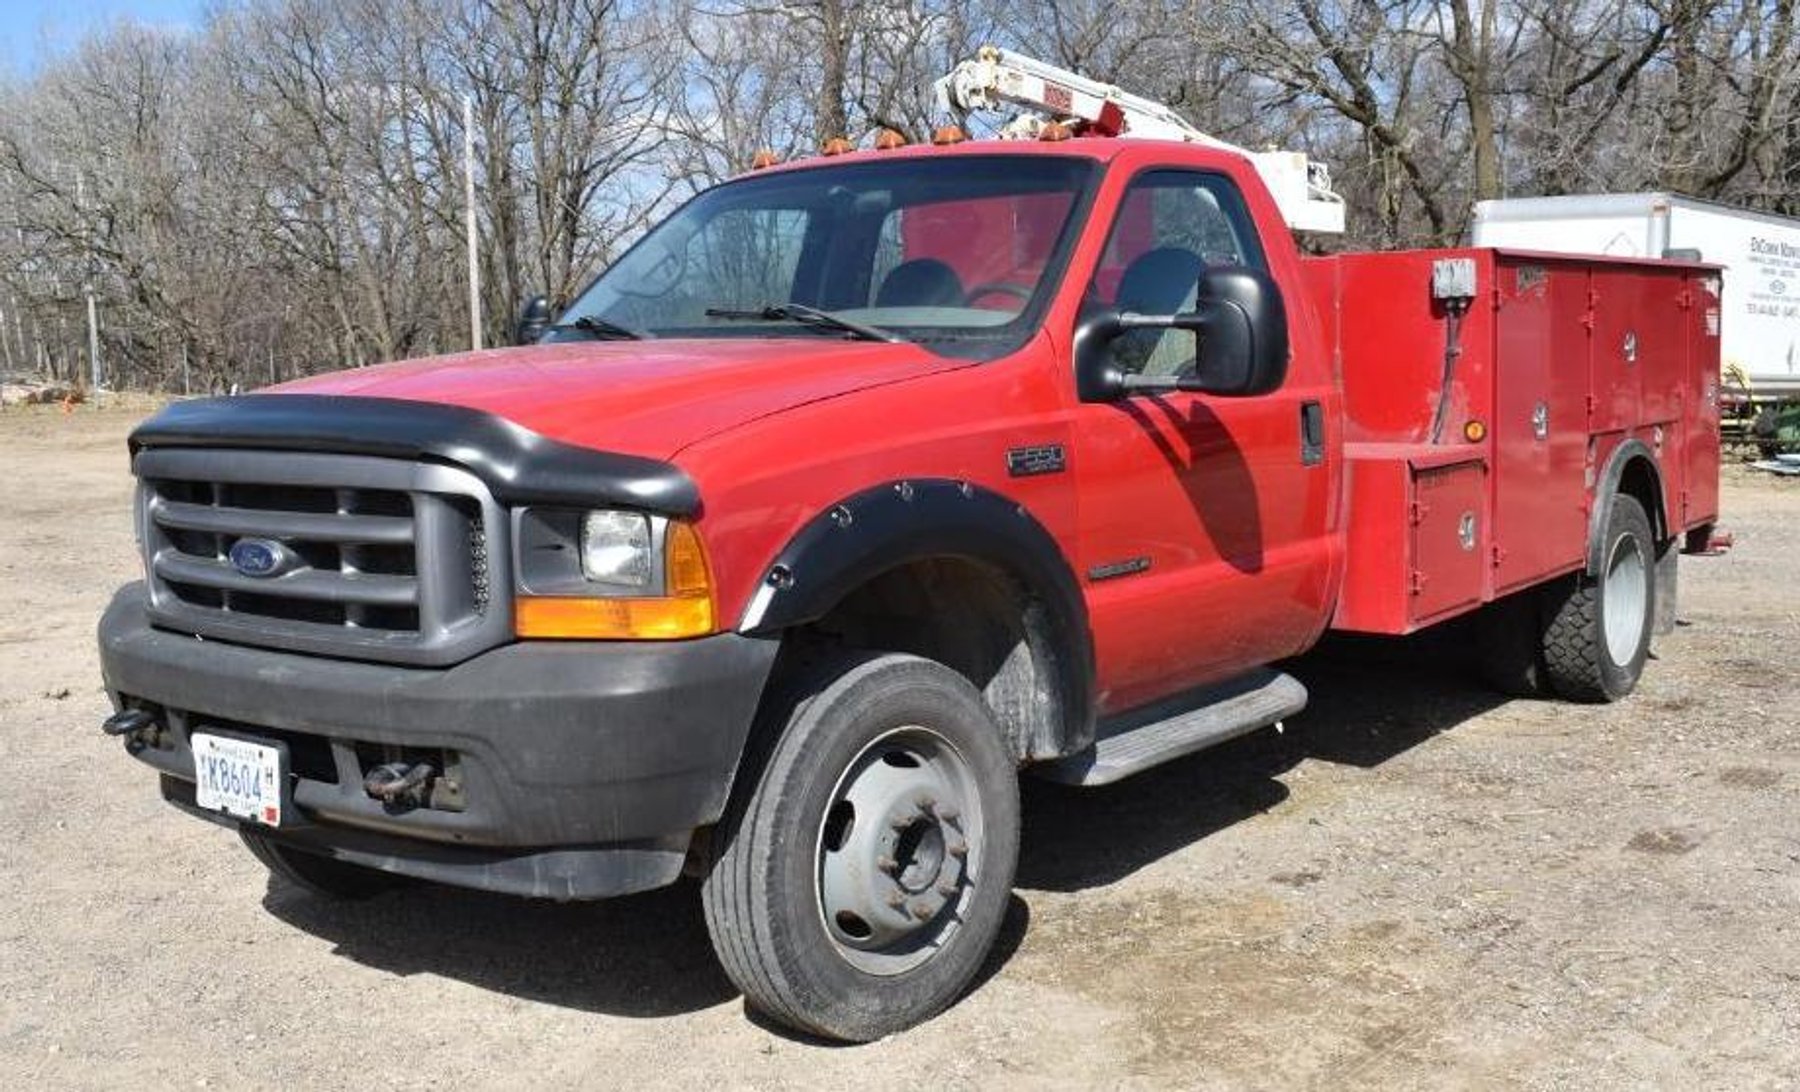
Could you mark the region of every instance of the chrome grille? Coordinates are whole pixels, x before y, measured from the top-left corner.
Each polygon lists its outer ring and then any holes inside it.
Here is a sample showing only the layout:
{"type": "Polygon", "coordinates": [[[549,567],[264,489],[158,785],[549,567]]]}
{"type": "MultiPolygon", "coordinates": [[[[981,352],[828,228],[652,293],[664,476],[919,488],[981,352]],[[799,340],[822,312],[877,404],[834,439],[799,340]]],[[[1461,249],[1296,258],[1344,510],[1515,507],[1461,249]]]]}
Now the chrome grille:
{"type": "Polygon", "coordinates": [[[491,588],[506,586],[498,569],[507,552],[491,548],[494,537],[506,533],[503,514],[476,477],[451,467],[360,456],[152,448],[139,454],[133,466],[140,480],[139,517],[154,619],[163,625],[232,641],[403,663],[442,664],[471,655],[506,638],[511,622],[492,600],[491,588]],[[248,540],[277,551],[282,564],[269,575],[257,575],[232,562],[233,547],[248,540]]]}

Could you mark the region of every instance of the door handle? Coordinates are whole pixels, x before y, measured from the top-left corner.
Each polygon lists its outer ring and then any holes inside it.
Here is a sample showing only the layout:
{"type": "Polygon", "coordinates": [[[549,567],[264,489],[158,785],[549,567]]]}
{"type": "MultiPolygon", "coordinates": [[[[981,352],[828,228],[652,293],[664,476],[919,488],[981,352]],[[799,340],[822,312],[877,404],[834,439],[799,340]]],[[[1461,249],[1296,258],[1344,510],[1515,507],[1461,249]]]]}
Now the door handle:
{"type": "Polygon", "coordinates": [[[1317,401],[1305,401],[1300,407],[1301,462],[1303,466],[1318,466],[1324,461],[1325,449],[1325,422],[1322,404],[1317,401]]]}

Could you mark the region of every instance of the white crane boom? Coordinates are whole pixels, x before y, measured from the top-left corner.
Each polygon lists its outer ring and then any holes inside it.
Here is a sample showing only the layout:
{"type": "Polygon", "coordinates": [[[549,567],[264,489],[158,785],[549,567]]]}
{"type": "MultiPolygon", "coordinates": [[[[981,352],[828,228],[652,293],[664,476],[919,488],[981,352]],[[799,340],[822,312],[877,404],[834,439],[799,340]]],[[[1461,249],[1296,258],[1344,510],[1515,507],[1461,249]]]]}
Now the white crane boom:
{"type": "Polygon", "coordinates": [[[1344,201],[1333,191],[1328,166],[1310,160],[1303,152],[1271,151],[1255,152],[1212,137],[1193,126],[1169,106],[1011,51],[987,46],[932,85],[939,111],[960,115],[1012,106],[1036,112],[1015,118],[999,130],[1001,138],[1036,139],[1049,122],[1077,124],[1099,134],[1198,143],[1242,155],[1256,167],[1291,229],[1339,234],[1345,230],[1344,201]]]}

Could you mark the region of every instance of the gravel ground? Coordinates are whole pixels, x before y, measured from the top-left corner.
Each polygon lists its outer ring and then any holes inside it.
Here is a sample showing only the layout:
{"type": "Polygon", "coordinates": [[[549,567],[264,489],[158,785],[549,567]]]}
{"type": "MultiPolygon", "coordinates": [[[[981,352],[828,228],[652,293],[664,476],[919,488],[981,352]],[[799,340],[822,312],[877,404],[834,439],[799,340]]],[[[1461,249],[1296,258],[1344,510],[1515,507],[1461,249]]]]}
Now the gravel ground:
{"type": "Polygon", "coordinates": [[[983,1086],[1045,1083],[1089,1087],[1564,1087],[1789,1088],[1800,1085],[1800,813],[1800,483],[1728,470],[1725,517],[1738,542],[1728,557],[1684,560],[1681,628],[1661,641],[1637,696],[1605,709],[1496,699],[1471,681],[1456,638],[1331,648],[1294,668],[1313,690],[1312,710],[1289,725],[1095,792],[1028,783],[1024,859],[1003,945],[973,994],[930,1025],[874,1045],[842,1049],[799,1040],[751,1019],[710,955],[692,887],[594,905],[544,904],[424,887],[348,907],[320,903],[269,879],[227,833],[161,805],[151,776],[95,730],[104,713],[91,629],[112,588],[135,575],[123,438],[135,414],[120,409],[0,413],[0,1087],[592,1087],[983,1086]]]}

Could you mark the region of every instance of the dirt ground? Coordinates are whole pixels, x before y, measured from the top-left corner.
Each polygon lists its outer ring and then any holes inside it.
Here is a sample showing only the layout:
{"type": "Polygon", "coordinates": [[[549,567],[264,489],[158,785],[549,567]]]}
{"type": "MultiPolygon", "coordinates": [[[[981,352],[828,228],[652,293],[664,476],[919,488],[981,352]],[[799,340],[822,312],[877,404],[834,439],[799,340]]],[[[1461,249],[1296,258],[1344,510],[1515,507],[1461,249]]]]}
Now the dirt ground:
{"type": "Polygon", "coordinates": [[[425,887],[350,906],[322,904],[269,879],[231,836],[160,804],[151,776],[96,730],[105,710],[91,631],[112,588],[135,576],[123,438],[136,413],[120,409],[0,413],[0,1086],[242,1088],[976,1086],[1259,1088],[1568,1087],[1795,1088],[1800,1072],[1800,483],[1730,470],[1725,513],[1738,545],[1727,557],[1683,560],[1681,628],[1660,642],[1638,695],[1606,709],[1495,699],[1470,679],[1454,639],[1316,653],[1294,670],[1313,690],[1312,709],[1291,724],[1097,792],[1027,784],[1024,860],[1002,948],[973,994],[930,1025],[875,1045],[842,1049],[798,1040],[751,1019],[711,956],[692,887],[595,905],[554,905],[425,887]]]}

